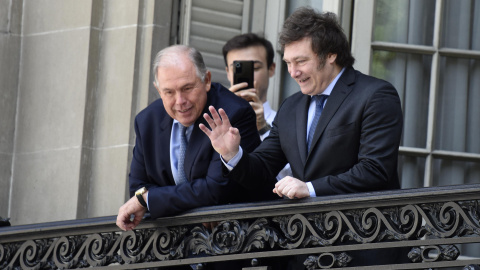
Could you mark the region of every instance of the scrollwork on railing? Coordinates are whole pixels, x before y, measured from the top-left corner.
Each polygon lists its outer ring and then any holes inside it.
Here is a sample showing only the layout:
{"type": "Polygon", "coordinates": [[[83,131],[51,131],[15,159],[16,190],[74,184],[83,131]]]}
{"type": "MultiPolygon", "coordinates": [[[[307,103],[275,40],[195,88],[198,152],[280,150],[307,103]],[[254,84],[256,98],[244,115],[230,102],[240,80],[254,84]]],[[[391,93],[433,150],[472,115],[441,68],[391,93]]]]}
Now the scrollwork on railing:
{"type": "Polygon", "coordinates": [[[349,262],[353,259],[346,252],[343,252],[339,254],[327,253],[323,253],[318,256],[310,256],[306,259],[304,263],[305,267],[309,270],[317,269],[317,267],[323,269],[328,269],[338,267],[347,267],[349,262]]]}
{"type": "MultiPolygon", "coordinates": [[[[95,234],[31,240],[25,242],[0,244],[0,269],[46,269],[95,267],[104,266],[114,263],[127,264],[183,259],[195,254],[204,254],[201,256],[213,256],[254,252],[269,250],[288,250],[302,248],[338,246],[347,241],[360,244],[390,241],[401,241],[421,239],[426,236],[433,236],[437,238],[449,238],[470,235],[480,235],[479,206],[477,199],[471,201],[438,203],[379,208],[372,208],[344,210],[264,217],[256,219],[248,218],[221,221],[211,232],[201,225],[161,227],[122,232],[99,233],[95,234]]],[[[455,246],[429,246],[415,249],[410,254],[412,261],[455,260],[460,253],[455,246]],[[432,258],[427,255],[433,250],[439,257],[432,258]]],[[[326,266],[321,260],[329,258],[339,264],[348,264],[349,256],[340,252],[340,257],[331,253],[325,253],[315,257],[311,257],[309,262],[320,267],[326,266]]]]}
{"type": "Polygon", "coordinates": [[[126,263],[131,264],[141,262],[161,261],[184,258],[185,256],[185,245],[192,236],[185,236],[189,228],[183,226],[167,228],[163,227],[157,229],[139,230],[124,232],[120,240],[119,250],[122,260],[126,263]]]}
{"type": "Polygon", "coordinates": [[[409,259],[413,262],[419,262],[424,261],[422,262],[445,261],[452,261],[457,259],[460,254],[459,250],[456,246],[452,245],[441,247],[443,246],[434,246],[418,247],[414,248],[410,251],[408,255],[409,259]]]}
{"type": "Polygon", "coordinates": [[[479,223],[480,209],[478,201],[464,202],[460,204],[453,202],[448,202],[444,204],[434,204],[422,205],[421,207],[417,206],[418,210],[422,215],[426,223],[419,232],[419,235],[430,235],[441,238],[446,238],[456,236],[460,236],[472,234],[480,235],[480,228],[479,223]]]}
{"type": "Polygon", "coordinates": [[[188,240],[188,249],[194,254],[204,253],[208,255],[217,255],[249,252],[254,249],[261,250],[268,246],[272,248],[276,246],[285,247],[285,239],[280,235],[276,229],[269,225],[268,219],[261,218],[253,221],[251,224],[247,221],[222,221],[217,227],[213,229],[211,233],[204,227],[195,227],[192,231],[192,238],[188,240]]]}
{"type": "Polygon", "coordinates": [[[109,233],[103,234],[94,234],[87,236],[74,236],[51,239],[29,240],[20,245],[0,245],[0,269],[17,269],[19,265],[23,269],[52,269],[81,268],[89,266],[104,266],[116,262],[121,262],[115,254],[106,252],[112,250],[116,239],[120,239],[119,234],[109,233]],[[16,254],[12,256],[13,250],[16,254]]]}

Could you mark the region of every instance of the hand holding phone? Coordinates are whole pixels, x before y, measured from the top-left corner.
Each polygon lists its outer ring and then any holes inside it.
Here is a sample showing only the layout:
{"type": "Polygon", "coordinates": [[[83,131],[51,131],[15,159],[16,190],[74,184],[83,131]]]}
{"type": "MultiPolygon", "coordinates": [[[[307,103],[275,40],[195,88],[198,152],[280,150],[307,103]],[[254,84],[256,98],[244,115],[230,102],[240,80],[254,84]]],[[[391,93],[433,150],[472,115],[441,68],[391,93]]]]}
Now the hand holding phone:
{"type": "Polygon", "coordinates": [[[234,75],[233,82],[234,85],[239,83],[246,82],[248,83],[248,86],[244,88],[240,89],[241,90],[247,89],[254,88],[254,61],[234,61],[233,64],[233,71],[234,75]]]}

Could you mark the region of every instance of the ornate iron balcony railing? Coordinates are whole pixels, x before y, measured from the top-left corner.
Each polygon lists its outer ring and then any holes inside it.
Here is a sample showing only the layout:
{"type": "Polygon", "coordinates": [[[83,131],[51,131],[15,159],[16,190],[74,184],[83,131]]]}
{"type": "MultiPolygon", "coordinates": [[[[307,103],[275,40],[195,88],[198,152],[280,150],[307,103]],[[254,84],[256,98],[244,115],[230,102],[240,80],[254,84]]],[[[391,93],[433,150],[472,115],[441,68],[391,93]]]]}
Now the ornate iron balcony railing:
{"type": "Polygon", "coordinates": [[[348,268],[355,260],[348,253],[355,250],[382,249],[396,247],[406,247],[410,248],[409,263],[358,267],[354,269],[420,269],[437,268],[480,269],[480,250],[473,250],[474,257],[459,257],[469,244],[480,243],[480,185],[454,186],[344,195],[305,199],[228,205],[200,208],[177,216],[143,221],[135,231],[121,232],[115,225],[115,216],[0,228],[0,269],[68,269],[90,267],[97,269],[137,269],[240,260],[252,260],[253,264],[267,257],[276,257],[308,255],[305,264],[308,269],[333,268],[348,268]],[[220,223],[211,231],[207,230],[201,223],[216,221],[220,223]]]}

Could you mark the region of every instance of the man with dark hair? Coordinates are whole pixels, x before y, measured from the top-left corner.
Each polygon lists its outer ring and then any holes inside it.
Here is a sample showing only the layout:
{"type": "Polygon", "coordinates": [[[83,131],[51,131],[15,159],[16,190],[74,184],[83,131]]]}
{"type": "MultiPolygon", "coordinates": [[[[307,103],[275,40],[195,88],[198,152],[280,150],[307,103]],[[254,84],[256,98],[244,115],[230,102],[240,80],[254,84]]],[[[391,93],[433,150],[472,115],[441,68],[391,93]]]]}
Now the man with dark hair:
{"type": "MultiPolygon", "coordinates": [[[[250,103],[256,114],[257,120],[257,128],[262,141],[269,135],[272,123],[275,117],[276,113],[270,106],[267,100],[267,94],[269,83],[269,79],[275,74],[274,51],[272,45],[269,40],[252,33],[238,35],[227,41],[223,48],[223,54],[226,66],[227,77],[231,84],[230,90],[250,103]],[[254,61],[254,76],[255,88],[239,91],[248,85],[246,83],[234,84],[234,67],[233,65],[234,61],[254,61]]],[[[279,180],[287,176],[291,176],[291,171],[288,163],[279,173],[276,178],[279,180]]]]}
{"type": "MultiPolygon", "coordinates": [[[[271,179],[271,175],[275,175],[289,162],[294,177],[286,177],[277,183],[271,182],[272,190],[280,196],[291,198],[299,198],[380,190],[398,189],[400,185],[397,170],[398,149],[402,132],[403,118],[400,101],[396,90],[390,83],[361,73],[353,68],[354,59],[351,54],[346,36],[333,13],[318,13],[310,7],[298,8],[285,22],[280,35],[280,43],[290,76],[299,84],[301,91],[286,99],[279,109],[269,135],[253,153],[245,153],[239,145],[240,137],[238,130],[229,124],[227,114],[221,109],[209,108],[212,117],[204,115],[211,129],[203,125],[200,127],[209,137],[215,150],[220,154],[224,163],[224,173],[242,185],[252,187],[259,183],[258,179],[271,179]]],[[[396,261],[397,256],[406,259],[406,254],[389,250],[374,251],[362,251],[361,256],[354,256],[353,265],[365,265],[396,261]]]]}
{"type": "Polygon", "coordinates": [[[272,110],[267,100],[267,94],[269,83],[269,79],[275,74],[274,52],[272,44],[264,38],[252,33],[238,35],[227,41],[222,50],[226,67],[227,76],[231,85],[230,90],[247,101],[249,101],[256,113],[257,119],[257,128],[262,139],[268,136],[271,125],[275,116],[276,112],[272,110]],[[242,83],[234,85],[233,76],[234,72],[233,61],[254,61],[254,74],[255,88],[242,91],[238,91],[246,87],[246,83],[242,83]]]}
{"type": "Polygon", "coordinates": [[[206,121],[200,116],[207,112],[208,106],[218,106],[226,109],[233,125],[239,128],[242,135],[241,145],[248,151],[253,151],[260,141],[256,128],[254,112],[249,104],[229,91],[220,84],[211,82],[211,73],[207,70],[201,55],[196,49],[181,45],[176,45],[164,49],[157,54],[154,63],[155,86],[161,97],[139,113],[135,119],[136,142],[134,147],[129,180],[131,198],[118,210],[117,225],[123,230],[132,230],[139,224],[148,208],[152,218],[174,215],[186,210],[202,206],[259,199],[264,199],[266,195],[247,190],[222,175],[222,163],[207,137],[199,128],[199,124],[206,121]]]}

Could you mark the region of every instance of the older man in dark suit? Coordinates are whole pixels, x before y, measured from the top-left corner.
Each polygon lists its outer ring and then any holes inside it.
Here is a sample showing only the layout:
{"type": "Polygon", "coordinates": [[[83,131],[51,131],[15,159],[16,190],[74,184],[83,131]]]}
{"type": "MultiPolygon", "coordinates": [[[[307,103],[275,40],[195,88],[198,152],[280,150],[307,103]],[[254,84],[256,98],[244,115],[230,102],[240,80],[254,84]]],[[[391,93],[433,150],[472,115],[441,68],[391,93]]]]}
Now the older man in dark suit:
{"type": "MultiPolygon", "coordinates": [[[[288,162],[291,166],[293,177],[288,176],[277,182],[270,183],[274,192],[280,196],[291,198],[299,198],[399,188],[399,180],[397,172],[398,149],[402,131],[403,119],[400,100],[394,87],[388,82],[365,75],[353,69],[354,59],[351,55],[348,42],[333,13],[318,13],[310,8],[299,8],[285,22],[280,37],[280,43],[284,52],[283,60],[287,63],[289,74],[299,84],[301,91],[286,99],[279,109],[269,135],[253,153],[245,154],[239,144],[241,136],[236,128],[231,127],[223,110],[219,110],[221,119],[213,107],[209,107],[212,117],[204,115],[211,129],[201,125],[202,130],[209,136],[215,149],[220,153],[224,161],[224,171],[226,175],[245,186],[254,186],[260,182],[270,181],[288,162]]],[[[355,257],[352,263],[357,265],[395,261],[397,254],[406,258],[406,254],[387,251],[384,257],[375,252],[355,257]]]]}
{"type": "Polygon", "coordinates": [[[200,53],[193,48],[178,45],[164,49],[157,54],[154,65],[155,85],[161,97],[137,115],[135,121],[136,143],[134,149],[129,178],[131,197],[119,210],[117,224],[122,230],[130,230],[137,227],[148,208],[152,218],[173,215],[192,208],[223,203],[261,199],[267,199],[271,192],[265,193],[260,190],[248,191],[222,175],[222,163],[219,156],[212,147],[208,137],[199,128],[199,123],[206,123],[201,115],[207,111],[208,106],[220,107],[224,108],[233,125],[240,130],[242,147],[251,152],[261,143],[256,127],[255,114],[249,103],[235,95],[221,85],[211,82],[211,74],[206,68],[200,53]],[[130,220],[130,215],[134,215],[134,220],[130,220]]]}

